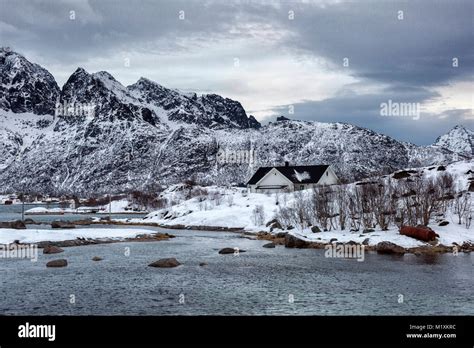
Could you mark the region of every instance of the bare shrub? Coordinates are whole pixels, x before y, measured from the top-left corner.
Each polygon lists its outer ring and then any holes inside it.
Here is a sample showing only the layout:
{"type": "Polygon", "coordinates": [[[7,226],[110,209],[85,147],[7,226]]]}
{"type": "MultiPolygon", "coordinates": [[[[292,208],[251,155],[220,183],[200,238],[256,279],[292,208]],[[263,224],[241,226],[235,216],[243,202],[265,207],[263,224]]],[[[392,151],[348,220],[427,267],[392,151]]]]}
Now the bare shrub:
{"type": "Polygon", "coordinates": [[[231,207],[234,205],[234,195],[232,194],[228,194],[226,199],[227,203],[228,206],[231,207]]]}
{"type": "Polygon", "coordinates": [[[215,205],[213,206],[220,206],[222,202],[222,194],[219,192],[221,191],[214,190],[209,193],[209,197],[210,201],[215,205]]]}
{"type": "Polygon", "coordinates": [[[265,221],[265,216],[264,209],[262,205],[256,205],[252,212],[252,220],[256,226],[259,226],[264,225],[265,221]]]}
{"type": "Polygon", "coordinates": [[[348,211],[349,199],[347,190],[347,186],[340,185],[335,188],[334,195],[336,207],[335,206],[338,216],[338,220],[340,230],[345,230],[348,217],[348,211]]]}
{"type": "Polygon", "coordinates": [[[469,192],[464,192],[466,193],[460,193],[456,194],[454,199],[453,202],[453,213],[457,215],[458,217],[458,224],[462,224],[463,220],[464,219],[469,217],[470,216],[471,208],[471,197],[469,192]]]}

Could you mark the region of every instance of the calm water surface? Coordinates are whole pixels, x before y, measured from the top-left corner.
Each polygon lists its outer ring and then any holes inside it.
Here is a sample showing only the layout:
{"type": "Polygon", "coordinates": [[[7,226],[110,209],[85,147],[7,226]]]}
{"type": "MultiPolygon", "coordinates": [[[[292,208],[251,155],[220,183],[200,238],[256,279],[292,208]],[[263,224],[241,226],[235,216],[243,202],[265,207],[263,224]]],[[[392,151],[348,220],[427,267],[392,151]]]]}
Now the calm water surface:
{"type": "Polygon", "coordinates": [[[394,256],[367,254],[364,261],[325,258],[323,250],[288,249],[281,246],[271,249],[261,248],[265,242],[246,239],[235,233],[169,230],[178,237],[168,241],[140,243],[119,243],[65,248],[63,254],[45,255],[40,253],[38,261],[11,259],[0,259],[0,314],[13,315],[71,315],[286,315],[417,315],[428,314],[474,315],[473,288],[473,255],[461,253],[457,256],[446,254],[435,256],[394,256]],[[183,265],[176,268],[166,269],[146,267],[149,263],[164,257],[176,257],[183,265]],[[47,261],[65,257],[69,263],[68,267],[55,269],[44,267],[47,261]],[[238,247],[248,251],[239,255],[219,255],[218,250],[224,247],[238,247]],[[102,262],[90,261],[93,256],[104,257],[102,262]],[[75,296],[75,304],[70,303],[71,294],[75,296]],[[199,266],[199,262],[207,262],[207,266],[199,266]],[[403,303],[399,303],[399,295],[403,295],[403,303]]]}

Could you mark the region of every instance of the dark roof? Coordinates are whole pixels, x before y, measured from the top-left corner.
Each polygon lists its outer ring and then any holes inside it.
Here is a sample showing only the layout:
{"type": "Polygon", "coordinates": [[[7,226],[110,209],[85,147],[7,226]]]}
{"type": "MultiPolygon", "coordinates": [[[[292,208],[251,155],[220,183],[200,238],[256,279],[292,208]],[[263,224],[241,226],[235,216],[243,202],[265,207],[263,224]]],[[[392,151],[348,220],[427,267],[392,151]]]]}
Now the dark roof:
{"type": "Polygon", "coordinates": [[[312,166],[290,166],[268,167],[260,167],[247,183],[247,184],[254,185],[264,177],[270,170],[274,168],[276,169],[293,183],[317,183],[326,170],[330,165],[314,165],[312,166]]]}

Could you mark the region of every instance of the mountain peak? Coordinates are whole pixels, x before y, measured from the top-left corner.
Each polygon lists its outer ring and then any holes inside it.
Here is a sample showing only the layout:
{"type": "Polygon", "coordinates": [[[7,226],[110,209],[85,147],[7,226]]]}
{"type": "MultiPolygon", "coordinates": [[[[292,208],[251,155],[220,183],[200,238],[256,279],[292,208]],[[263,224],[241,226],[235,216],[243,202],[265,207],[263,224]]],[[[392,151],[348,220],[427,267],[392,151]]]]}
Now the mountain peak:
{"type": "Polygon", "coordinates": [[[463,125],[457,124],[459,125],[456,125],[452,128],[450,132],[453,131],[457,130],[456,131],[462,130],[460,131],[470,132],[470,130],[469,130],[465,127],[463,125]]]}
{"type": "Polygon", "coordinates": [[[144,77],[140,77],[137,81],[137,82],[131,85],[127,86],[128,89],[137,91],[140,90],[158,89],[160,90],[171,91],[171,90],[154,81],[144,77]]]}
{"type": "Polygon", "coordinates": [[[50,114],[54,114],[55,103],[60,93],[59,88],[53,76],[45,69],[39,65],[28,61],[25,57],[8,47],[0,47],[0,80],[4,86],[8,86],[8,88],[0,88],[0,108],[6,110],[10,110],[15,113],[19,113],[32,112],[39,115],[50,114]]]}
{"type": "Polygon", "coordinates": [[[455,125],[450,131],[443,135],[437,138],[437,139],[433,145],[445,148],[451,151],[465,155],[472,156],[474,155],[474,132],[467,128],[462,125],[455,125]]]}
{"type": "Polygon", "coordinates": [[[118,82],[109,72],[105,71],[100,71],[92,74],[93,76],[103,80],[110,80],[116,82],[118,82]]]}
{"type": "Polygon", "coordinates": [[[84,68],[80,67],[78,67],[74,72],[73,74],[77,74],[82,73],[89,74],[84,68]]]}
{"type": "Polygon", "coordinates": [[[137,82],[137,83],[150,84],[157,84],[157,83],[149,79],[144,77],[140,77],[138,81],[137,82]]]}

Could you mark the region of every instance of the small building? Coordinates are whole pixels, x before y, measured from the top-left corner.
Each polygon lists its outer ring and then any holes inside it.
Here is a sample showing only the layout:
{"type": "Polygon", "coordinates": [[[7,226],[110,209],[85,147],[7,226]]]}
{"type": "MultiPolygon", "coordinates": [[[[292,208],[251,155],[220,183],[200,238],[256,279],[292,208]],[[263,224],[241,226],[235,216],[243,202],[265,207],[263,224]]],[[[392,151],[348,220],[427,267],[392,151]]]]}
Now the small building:
{"type": "Polygon", "coordinates": [[[329,165],[294,166],[290,166],[288,162],[285,162],[285,166],[273,167],[260,167],[246,184],[249,190],[254,193],[281,192],[289,192],[308,189],[318,185],[330,185],[337,184],[339,181],[335,173],[329,165]]]}

